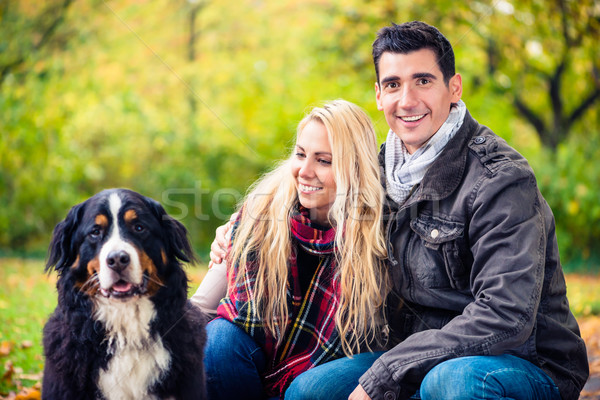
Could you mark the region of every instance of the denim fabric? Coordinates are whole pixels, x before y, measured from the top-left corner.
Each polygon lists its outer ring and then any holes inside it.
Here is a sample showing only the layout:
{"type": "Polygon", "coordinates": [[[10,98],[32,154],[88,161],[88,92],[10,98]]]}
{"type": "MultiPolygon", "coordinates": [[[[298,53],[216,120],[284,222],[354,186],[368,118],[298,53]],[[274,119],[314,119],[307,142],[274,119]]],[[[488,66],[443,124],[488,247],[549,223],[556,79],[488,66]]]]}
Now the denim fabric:
{"type": "Polygon", "coordinates": [[[560,400],[561,396],[558,388],[550,378],[539,368],[526,360],[510,355],[500,356],[472,356],[453,359],[442,363],[432,369],[426,376],[421,385],[418,395],[412,398],[427,400],[441,399],[446,400],[505,399],[524,400],[560,400]]]}
{"type": "Polygon", "coordinates": [[[373,353],[363,353],[355,355],[351,358],[346,357],[328,362],[313,368],[301,374],[293,380],[286,392],[285,396],[285,400],[334,400],[341,399],[346,400],[350,394],[358,385],[358,379],[373,363],[384,352],[377,352],[373,353]]]}
{"type": "Polygon", "coordinates": [[[220,318],[211,321],[207,326],[207,341],[204,360],[206,372],[208,397],[210,400],[245,399],[251,400],[264,398],[264,393],[260,375],[265,367],[265,357],[262,350],[245,331],[228,321],[220,318]]]}

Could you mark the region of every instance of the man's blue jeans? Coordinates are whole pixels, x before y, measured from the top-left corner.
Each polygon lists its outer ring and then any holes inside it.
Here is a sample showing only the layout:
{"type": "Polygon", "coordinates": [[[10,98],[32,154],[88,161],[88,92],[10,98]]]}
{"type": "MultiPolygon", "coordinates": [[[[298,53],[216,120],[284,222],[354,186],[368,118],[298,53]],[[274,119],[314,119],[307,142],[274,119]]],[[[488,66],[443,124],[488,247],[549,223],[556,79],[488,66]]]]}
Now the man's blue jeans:
{"type": "MultiPolygon", "coordinates": [[[[477,356],[457,358],[441,363],[430,371],[424,379],[418,392],[410,398],[426,400],[434,399],[455,400],[485,399],[546,400],[561,400],[560,394],[554,382],[538,367],[527,361],[510,355],[500,356],[477,356]]],[[[369,362],[356,356],[354,359],[344,358],[332,361],[314,368],[300,375],[294,380],[286,393],[286,400],[310,399],[315,400],[346,400],[357,384],[359,378],[370,366],[376,360],[372,357],[369,362]]],[[[370,356],[376,356],[382,353],[375,353],[370,356]]]]}

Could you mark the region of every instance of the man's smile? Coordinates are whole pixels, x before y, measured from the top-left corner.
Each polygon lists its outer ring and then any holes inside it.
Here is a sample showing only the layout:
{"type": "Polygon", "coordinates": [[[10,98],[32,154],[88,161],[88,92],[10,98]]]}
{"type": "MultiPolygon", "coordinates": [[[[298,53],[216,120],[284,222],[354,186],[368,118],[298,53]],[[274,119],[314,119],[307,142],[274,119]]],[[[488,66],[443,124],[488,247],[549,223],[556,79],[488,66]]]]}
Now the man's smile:
{"type": "Polygon", "coordinates": [[[399,116],[400,119],[405,122],[415,122],[420,120],[424,118],[427,114],[420,114],[422,115],[404,116],[399,116]]]}

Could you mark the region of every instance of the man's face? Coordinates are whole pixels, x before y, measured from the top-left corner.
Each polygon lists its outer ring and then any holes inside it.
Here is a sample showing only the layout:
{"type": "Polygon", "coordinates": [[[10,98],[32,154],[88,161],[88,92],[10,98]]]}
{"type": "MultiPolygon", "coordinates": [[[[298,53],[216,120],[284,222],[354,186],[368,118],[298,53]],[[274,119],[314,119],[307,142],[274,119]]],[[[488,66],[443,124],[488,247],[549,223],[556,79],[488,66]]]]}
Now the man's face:
{"type": "Polygon", "coordinates": [[[459,101],[462,93],[462,81],[459,73],[450,79],[448,86],[444,83],[443,75],[436,61],[435,53],[429,49],[423,49],[404,54],[386,52],[382,55],[379,62],[379,74],[380,82],[375,84],[376,98],[378,109],[383,111],[387,122],[392,131],[400,137],[410,154],[414,152],[424,144],[438,131],[449,115],[451,104],[459,101]]]}

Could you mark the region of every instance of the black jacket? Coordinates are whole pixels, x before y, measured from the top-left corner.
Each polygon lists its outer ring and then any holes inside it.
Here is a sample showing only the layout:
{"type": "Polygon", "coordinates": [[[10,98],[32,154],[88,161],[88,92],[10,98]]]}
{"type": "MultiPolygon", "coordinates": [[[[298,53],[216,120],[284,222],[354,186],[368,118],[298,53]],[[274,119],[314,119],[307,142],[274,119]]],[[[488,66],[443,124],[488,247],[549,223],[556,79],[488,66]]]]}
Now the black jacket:
{"type": "MultiPolygon", "coordinates": [[[[558,386],[564,400],[577,399],[589,373],[586,351],[576,320],[569,309],[563,272],[560,264],[553,214],[538,189],[533,171],[523,157],[487,128],[477,123],[467,112],[462,126],[432,165],[406,202],[400,206],[388,198],[390,210],[388,223],[389,261],[397,297],[391,299],[389,320],[394,347],[383,355],[359,380],[372,399],[404,399],[414,394],[428,371],[443,361],[462,356],[512,354],[528,360],[543,369],[558,386]]],[[[383,149],[379,157],[383,169],[384,153],[383,149]]]]}

